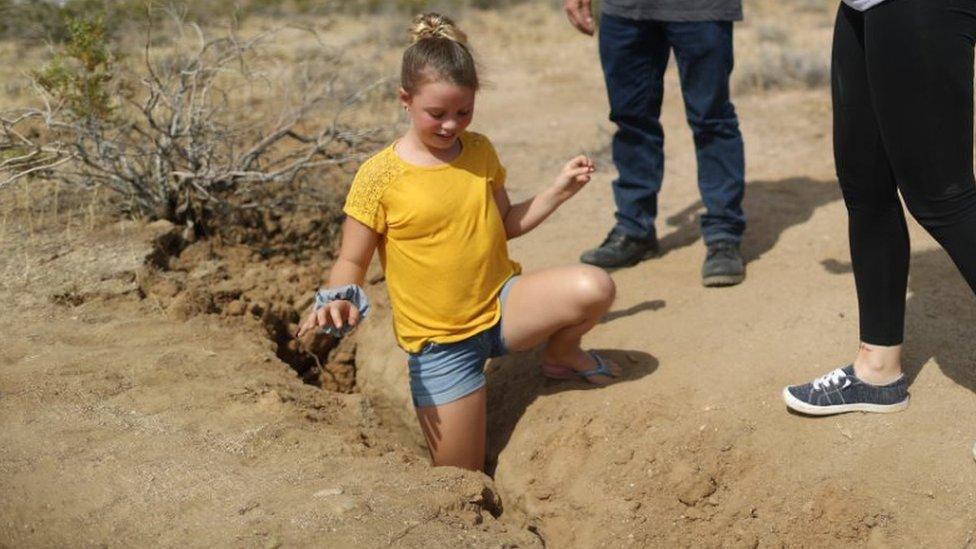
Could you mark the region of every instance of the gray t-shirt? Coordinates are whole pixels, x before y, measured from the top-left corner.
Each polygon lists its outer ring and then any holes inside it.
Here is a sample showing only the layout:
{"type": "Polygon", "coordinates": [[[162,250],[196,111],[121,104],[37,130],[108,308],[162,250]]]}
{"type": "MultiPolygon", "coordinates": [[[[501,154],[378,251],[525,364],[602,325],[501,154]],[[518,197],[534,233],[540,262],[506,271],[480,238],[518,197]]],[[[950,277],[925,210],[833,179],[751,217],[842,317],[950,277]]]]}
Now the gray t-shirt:
{"type": "Polygon", "coordinates": [[[603,0],[602,5],[602,13],[625,18],[639,20],[652,20],[678,22],[687,21],[737,21],[742,19],[742,0],[603,0]]]}
{"type": "Polygon", "coordinates": [[[860,11],[864,11],[872,7],[885,1],[886,0],[843,0],[845,4],[856,10],[860,11]]]}

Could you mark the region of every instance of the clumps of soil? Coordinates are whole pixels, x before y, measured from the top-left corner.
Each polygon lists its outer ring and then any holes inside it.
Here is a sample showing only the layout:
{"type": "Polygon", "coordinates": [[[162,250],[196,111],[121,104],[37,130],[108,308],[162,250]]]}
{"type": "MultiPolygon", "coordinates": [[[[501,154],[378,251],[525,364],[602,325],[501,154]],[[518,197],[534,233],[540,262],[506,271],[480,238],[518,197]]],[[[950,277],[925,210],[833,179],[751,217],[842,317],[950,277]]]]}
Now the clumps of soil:
{"type": "MultiPolygon", "coordinates": [[[[211,236],[226,244],[246,246],[264,258],[285,257],[297,262],[321,261],[338,248],[342,216],[339,210],[343,198],[334,189],[343,188],[343,182],[351,179],[354,172],[350,170],[338,170],[319,176],[330,181],[319,181],[316,194],[304,198],[295,189],[283,189],[274,196],[289,196],[289,207],[274,208],[272,197],[266,197],[263,201],[268,207],[248,209],[240,208],[221,215],[221,224],[213,228],[211,236]],[[313,200],[318,206],[313,209],[293,204],[301,199],[313,200]]],[[[202,231],[194,227],[198,236],[202,231]]]]}
{"type": "Polygon", "coordinates": [[[253,217],[254,225],[236,225],[223,236],[199,240],[189,227],[178,230],[157,242],[157,250],[139,281],[142,294],[149,303],[162,310],[171,318],[183,320],[202,314],[218,315],[230,322],[241,323],[243,329],[262,329],[273,344],[277,356],[290,365],[305,382],[328,390],[347,393],[355,391],[355,341],[351,336],[341,341],[326,335],[314,334],[299,340],[293,338],[300,320],[312,303],[314,290],[321,285],[331,264],[331,256],[338,222],[327,223],[320,218],[292,216],[287,220],[268,214],[253,217]]]}

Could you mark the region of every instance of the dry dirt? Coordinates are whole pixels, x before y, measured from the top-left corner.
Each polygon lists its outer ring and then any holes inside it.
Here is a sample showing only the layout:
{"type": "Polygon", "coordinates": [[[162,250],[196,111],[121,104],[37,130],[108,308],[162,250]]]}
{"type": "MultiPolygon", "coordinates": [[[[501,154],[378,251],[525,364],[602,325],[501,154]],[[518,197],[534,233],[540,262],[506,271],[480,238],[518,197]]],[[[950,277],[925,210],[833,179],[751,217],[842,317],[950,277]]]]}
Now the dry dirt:
{"type": "MultiPolygon", "coordinates": [[[[747,146],[748,280],[737,288],[702,289],[697,275],[704,252],[698,235],[694,153],[673,70],[668,77],[664,116],[667,165],[659,225],[665,255],[613,274],[619,294],[614,308],[585,341],[627,367],[626,380],[607,388],[543,380],[531,352],[489,364],[490,476],[427,465],[406,398],[404,356],[394,347],[381,276],[371,275],[375,312],[351,344],[316,343],[324,363],[289,365],[286,332],[328,267],[323,261],[263,254],[245,246],[182,241],[180,230],[163,223],[42,223],[4,207],[0,270],[0,547],[71,546],[592,547],[974,546],[976,534],[976,467],[971,458],[976,407],[976,301],[944,253],[914,224],[906,351],[913,403],[905,413],[808,419],[787,413],[778,395],[782,386],[812,378],[849,360],[856,345],[857,317],[846,235],[846,215],[832,169],[828,96],[824,88],[740,94],[735,98],[747,146]]],[[[523,198],[547,184],[565,158],[584,150],[598,157],[598,175],[588,188],[539,229],[511,243],[511,252],[528,270],[575,262],[580,251],[599,242],[611,224],[613,171],[607,148],[611,131],[594,42],[571,31],[557,10],[521,6],[501,13],[468,13],[461,21],[479,54],[489,85],[480,96],[474,129],[491,136],[509,170],[512,197],[523,198]]],[[[828,49],[829,13],[753,2],[753,17],[737,28],[741,65],[757,60],[763,21],[780,20],[797,43],[828,49]]],[[[367,33],[372,22],[353,19],[335,32],[367,33]]],[[[286,241],[321,227],[305,222],[286,241]]],[[[22,198],[9,192],[0,197],[8,206],[22,198]]],[[[386,67],[394,67],[395,55],[379,55],[386,67]]]]}

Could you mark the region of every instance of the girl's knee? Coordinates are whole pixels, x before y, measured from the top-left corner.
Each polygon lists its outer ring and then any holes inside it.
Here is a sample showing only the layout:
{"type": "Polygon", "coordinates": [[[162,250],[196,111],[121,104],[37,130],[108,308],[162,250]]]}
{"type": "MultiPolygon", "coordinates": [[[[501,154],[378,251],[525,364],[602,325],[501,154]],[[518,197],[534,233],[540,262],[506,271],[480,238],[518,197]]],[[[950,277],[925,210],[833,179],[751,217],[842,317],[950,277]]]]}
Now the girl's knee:
{"type": "Polygon", "coordinates": [[[598,306],[609,306],[614,299],[616,289],[614,281],[607,272],[600,268],[587,265],[580,265],[575,275],[575,282],[576,296],[580,304],[587,308],[598,306]]]}

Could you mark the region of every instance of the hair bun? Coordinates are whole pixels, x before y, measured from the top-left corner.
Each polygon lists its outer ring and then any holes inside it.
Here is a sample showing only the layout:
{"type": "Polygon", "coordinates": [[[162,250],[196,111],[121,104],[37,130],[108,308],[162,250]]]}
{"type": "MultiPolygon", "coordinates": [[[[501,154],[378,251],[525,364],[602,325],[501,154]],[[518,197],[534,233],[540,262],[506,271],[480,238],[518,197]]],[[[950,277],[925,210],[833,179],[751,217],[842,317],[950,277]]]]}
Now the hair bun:
{"type": "Polygon", "coordinates": [[[413,21],[409,31],[411,42],[414,43],[424,39],[435,38],[444,38],[452,40],[461,44],[466,44],[467,38],[465,34],[456,26],[453,20],[443,15],[432,12],[428,12],[416,16],[413,21]]]}

